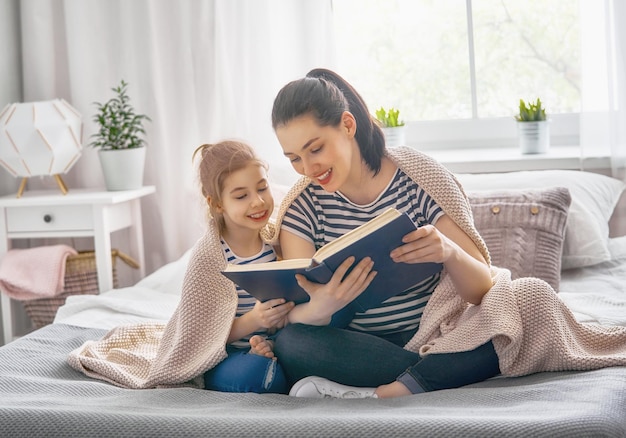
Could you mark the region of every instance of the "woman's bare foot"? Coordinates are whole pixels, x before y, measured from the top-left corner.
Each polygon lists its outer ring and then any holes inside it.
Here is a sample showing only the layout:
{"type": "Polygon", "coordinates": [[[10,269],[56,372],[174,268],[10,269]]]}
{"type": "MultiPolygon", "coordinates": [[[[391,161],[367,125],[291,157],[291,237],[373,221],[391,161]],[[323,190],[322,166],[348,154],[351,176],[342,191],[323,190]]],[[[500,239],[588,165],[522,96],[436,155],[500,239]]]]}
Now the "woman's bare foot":
{"type": "Polygon", "coordinates": [[[268,340],[259,335],[255,335],[250,338],[249,342],[251,347],[249,353],[267,357],[270,358],[274,358],[273,347],[273,341],[268,340]]]}
{"type": "Polygon", "coordinates": [[[390,398],[406,396],[411,395],[411,393],[405,385],[397,381],[395,381],[389,384],[382,385],[377,388],[375,392],[378,398],[390,398]]]}

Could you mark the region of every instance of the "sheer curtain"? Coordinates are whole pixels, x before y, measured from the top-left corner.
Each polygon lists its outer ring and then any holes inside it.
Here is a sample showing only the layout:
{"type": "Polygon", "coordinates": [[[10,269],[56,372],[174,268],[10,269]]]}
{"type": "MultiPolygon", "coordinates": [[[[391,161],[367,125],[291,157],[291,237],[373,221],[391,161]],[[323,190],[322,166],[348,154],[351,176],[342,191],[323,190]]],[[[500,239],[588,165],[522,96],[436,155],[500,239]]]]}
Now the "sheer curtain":
{"type": "MultiPolygon", "coordinates": [[[[315,0],[184,0],[180,1],[158,0],[22,0],[20,6],[24,101],[43,100],[59,97],[67,100],[83,114],[85,124],[84,139],[86,145],[95,128],[91,119],[95,111],[93,102],[107,100],[111,95],[110,89],[123,79],[129,83],[129,94],[137,112],[149,115],[153,121],[147,124],[148,149],[145,184],[156,186],[157,193],[142,200],[148,273],[180,256],[201,235],[204,225],[204,209],[191,161],[192,151],[201,144],[236,137],[252,144],[270,165],[270,177],[281,183],[293,182],[295,175],[281,152],[271,127],[270,114],[273,98],[281,86],[318,66],[332,67],[331,2],[315,0]]],[[[69,187],[104,187],[96,151],[86,146],[82,157],[64,179],[69,187]]],[[[42,180],[33,182],[33,186],[55,184],[42,180]]]]}
{"type": "Polygon", "coordinates": [[[583,158],[597,154],[607,154],[611,159],[611,172],[614,177],[626,180],[626,9],[626,2],[619,0],[581,0],[582,80],[582,104],[580,124],[581,128],[581,152],[583,158]]]}

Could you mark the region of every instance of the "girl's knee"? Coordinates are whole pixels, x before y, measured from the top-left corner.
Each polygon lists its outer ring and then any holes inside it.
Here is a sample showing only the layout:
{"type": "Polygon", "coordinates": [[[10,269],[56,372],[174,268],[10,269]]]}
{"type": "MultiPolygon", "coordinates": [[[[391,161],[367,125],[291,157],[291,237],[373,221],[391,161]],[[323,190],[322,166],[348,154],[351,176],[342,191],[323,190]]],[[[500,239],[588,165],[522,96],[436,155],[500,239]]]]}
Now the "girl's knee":
{"type": "Polygon", "coordinates": [[[205,388],[225,392],[281,393],[286,394],[289,388],[283,369],[276,360],[253,354],[241,354],[235,356],[231,356],[211,370],[207,371],[204,375],[205,388]]]}

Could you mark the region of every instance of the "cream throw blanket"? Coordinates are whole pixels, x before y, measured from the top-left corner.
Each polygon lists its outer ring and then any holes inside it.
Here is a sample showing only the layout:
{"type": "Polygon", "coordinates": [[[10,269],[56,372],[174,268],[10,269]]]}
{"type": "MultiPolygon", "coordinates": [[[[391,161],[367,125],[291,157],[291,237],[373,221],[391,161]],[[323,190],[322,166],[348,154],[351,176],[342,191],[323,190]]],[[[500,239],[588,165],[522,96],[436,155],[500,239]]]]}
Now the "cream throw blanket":
{"type": "MultiPolygon", "coordinates": [[[[463,351],[472,349],[492,339],[500,361],[500,369],[504,375],[515,376],[545,371],[586,370],[626,364],[626,327],[608,327],[580,324],[547,283],[538,279],[528,278],[511,281],[509,270],[492,267],[493,285],[479,306],[467,304],[456,294],[450,278],[444,271],[441,282],[428,302],[418,331],[404,348],[424,354],[463,351]]],[[[185,384],[202,387],[202,373],[218,364],[226,356],[225,345],[235,313],[237,298],[234,286],[218,272],[226,264],[215,228],[210,226],[204,237],[195,245],[185,277],[179,306],[167,324],[143,323],[115,328],[99,340],[87,342],[71,353],[68,360],[71,366],[89,376],[130,388],[147,388],[185,384]]],[[[473,224],[471,209],[464,191],[454,176],[442,166],[424,154],[408,148],[394,148],[387,151],[395,163],[433,197],[445,212],[471,237],[488,261],[488,250],[473,224]]],[[[266,241],[276,244],[281,222],[289,205],[311,181],[303,177],[291,189],[280,206],[276,226],[265,229],[262,234],[266,241]]]]}

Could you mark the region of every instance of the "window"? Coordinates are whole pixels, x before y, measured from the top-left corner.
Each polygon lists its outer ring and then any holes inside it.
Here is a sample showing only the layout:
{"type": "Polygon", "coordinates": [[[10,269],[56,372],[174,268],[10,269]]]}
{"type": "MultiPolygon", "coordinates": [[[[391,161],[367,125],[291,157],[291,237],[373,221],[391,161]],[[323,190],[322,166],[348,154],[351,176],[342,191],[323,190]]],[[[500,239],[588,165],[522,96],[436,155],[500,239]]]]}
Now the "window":
{"type": "Polygon", "coordinates": [[[372,112],[379,106],[400,108],[402,118],[408,125],[408,143],[427,147],[513,146],[517,140],[513,116],[517,113],[520,98],[527,100],[541,98],[551,119],[552,144],[577,144],[578,126],[577,114],[580,110],[580,31],[578,2],[570,0],[406,0],[333,0],[338,65],[337,70],[360,91],[372,112]]]}

